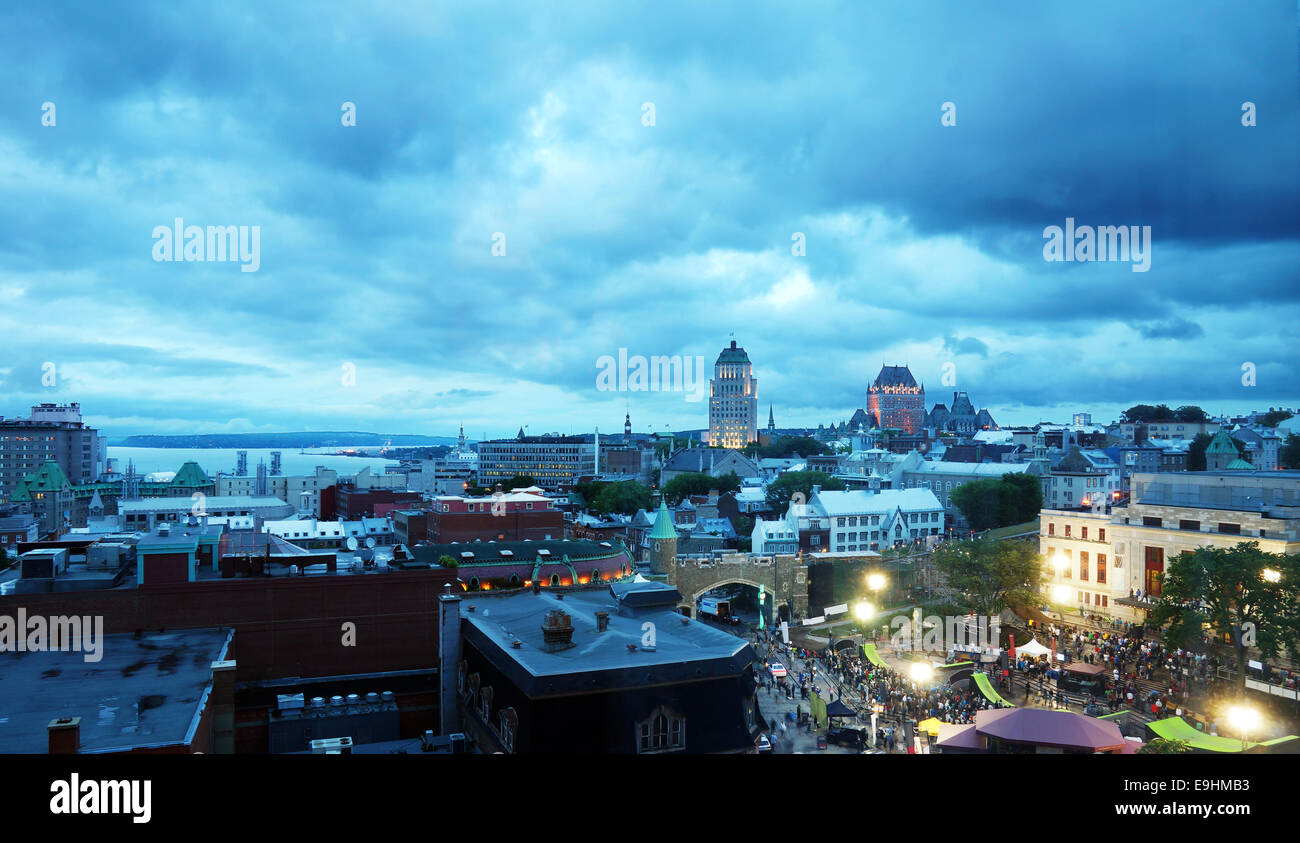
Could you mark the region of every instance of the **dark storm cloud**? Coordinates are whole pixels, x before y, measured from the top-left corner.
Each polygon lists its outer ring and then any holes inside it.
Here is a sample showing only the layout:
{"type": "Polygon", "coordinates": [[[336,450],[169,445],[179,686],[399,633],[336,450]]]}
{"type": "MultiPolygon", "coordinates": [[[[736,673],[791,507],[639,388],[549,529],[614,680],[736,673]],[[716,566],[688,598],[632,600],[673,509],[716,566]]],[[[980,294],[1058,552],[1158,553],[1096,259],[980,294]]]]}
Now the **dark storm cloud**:
{"type": "Polygon", "coordinates": [[[0,11],[0,43],[11,71],[0,92],[0,352],[9,402],[36,401],[46,360],[67,368],[58,400],[78,400],[102,422],[144,430],[206,426],[373,429],[377,417],[411,432],[445,433],[463,418],[470,429],[512,434],[524,414],[536,430],[620,426],[625,411],[656,429],[705,425],[706,409],[669,394],[597,393],[593,380],[600,355],[631,353],[715,357],[732,331],[751,352],[763,402],[776,404],[779,425],[848,418],[883,360],[906,362],[935,391],[944,362],[958,355],[957,385],[993,411],[1142,401],[1280,403],[1300,390],[1285,329],[1300,313],[1300,175],[1294,5],[1282,0],[1200,9],[1167,0],[1135,6],[1118,0],[1087,7],[1027,4],[1010,13],[961,2],[924,4],[625,4],[543,8],[513,3],[320,9],[313,5],[85,4],[0,11]],[[1151,271],[1138,273],[1127,263],[1046,263],[1042,230],[1070,217],[1082,225],[1151,225],[1151,271]],[[192,225],[259,225],[262,267],[152,261],[152,230],[180,216],[192,225]],[[1259,398],[1238,383],[1242,361],[1259,366],[1259,398]],[[41,126],[41,103],[57,104],[57,127],[41,126]],[[340,125],[342,103],[356,103],[357,126],[340,125]],[[1255,103],[1257,126],[1241,125],[1244,101],[1255,103]],[[955,104],[956,126],[940,125],[943,103],[955,104]],[[489,253],[498,231],[509,243],[504,258],[489,253]],[[645,101],[656,105],[656,125],[641,125],[645,101]],[[794,233],[804,236],[806,255],[791,255],[794,233]]]}

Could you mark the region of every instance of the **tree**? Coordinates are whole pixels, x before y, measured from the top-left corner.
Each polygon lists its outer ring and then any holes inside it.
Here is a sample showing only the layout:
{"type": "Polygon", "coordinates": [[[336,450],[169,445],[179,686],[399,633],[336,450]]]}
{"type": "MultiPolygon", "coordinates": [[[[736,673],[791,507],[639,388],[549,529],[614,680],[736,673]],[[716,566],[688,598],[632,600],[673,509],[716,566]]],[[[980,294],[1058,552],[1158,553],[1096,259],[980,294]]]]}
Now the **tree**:
{"type": "Polygon", "coordinates": [[[781,436],[768,445],[761,445],[752,442],[741,451],[748,456],[762,458],[779,458],[797,455],[802,457],[832,453],[832,449],[827,445],[811,437],[781,436]]]}
{"type": "Polygon", "coordinates": [[[1205,433],[1198,433],[1189,444],[1186,467],[1188,471],[1205,471],[1207,463],[1205,453],[1213,437],[1205,433]]]}
{"type": "Polygon", "coordinates": [[[821,471],[788,471],[782,473],[767,486],[765,498],[768,507],[777,513],[783,515],[787,509],[792,495],[799,492],[806,502],[811,496],[812,486],[817,485],[828,491],[839,491],[845,489],[845,484],[831,475],[821,471]]]}
{"type": "Polygon", "coordinates": [[[1300,469],[1300,435],[1292,433],[1288,435],[1279,451],[1279,461],[1283,467],[1290,469],[1300,469]]]}
{"type": "Polygon", "coordinates": [[[607,483],[597,492],[592,503],[593,510],[602,515],[616,513],[628,515],[633,514],[640,509],[649,509],[652,504],[651,489],[635,481],[630,480],[621,482],[607,483]]]}
{"type": "Polygon", "coordinates": [[[523,475],[516,475],[502,484],[503,490],[508,491],[518,488],[524,488],[536,485],[534,480],[531,476],[523,475]]]}
{"type": "Polygon", "coordinates": [[[972,529],[979,531],[1000,527],[1004,521],[1014,513],[1017,502],[1017,490],[997,479],[990,478],[964,483],[952,492],[950,498],[972,529]]]}
{"type": "Polygon", "coordinates": [[[1141,423],[1155,421],[1169,421],[1174,419],[1174,411],[1164,404],[1155,406],[1146,404],[1140,404],[1127,409],[1122,415],[1122,420],[1129,423],[1141,423]]]}
{"type": "Polygon", "coordinates": [[[1002,475],[1002,481],[1017,490],[1015,518],[1011,523],[1025,523],[1038,518],[1043,504],[1042,485],[1039,477],[1023,472],[1010,472],[1002,475]]]}
{"type": "Polygon", "coordinates": [[[439,557],[438,563],[441,567],[448,568],[454,568],[458,567],[458,562],[451,556],[447,554],[444,554],[439,557]]]}
{"type": "Polygon", "coordinates": [[[1014,604],[1029,604],[1038,600],[1043,568],[1036,543],[1017,540],[1000,541],[981,537],[969,540],[943,542],[934,552],[934,565],[946,578],[951,587],[967,595],[978,613],[991,616],[1014,604]]]}
{"type": "Polygon", "coordinates": [[[1137,754],[1179,754],[1191,752],[1192,746],[1185,741],[1174,739],[1154,738],[1137,750],[1137,754]]]}
{"type": "Polygon", "coordinates": [[[1195,405],[1184,405],[1177,408],[1174,412],[1174,420],[1184,422],[1192,422],[1192,423],[1209,421],[1209,417],[1203,409],[1195,405]]]}
{"type": "Polygon", "coordinates": [[[692,495],[705,495],[715,490],[720,494],[738,491],[741,485],[740,477],[733,471],[717,478],[704,473],[684,473],[676,475],[663,486],[663,494],[670,504],[675,504],[692,495]]]}
{"type": "Polygon", "coordinates": [[[1244,691],[1245,665],[1249,649],[1254,646],[1266,659],[1276,659],[1283,649],[1300,654],[1300,556],[1263,552],[1257,542],[1246,542],[1227,547],[1201,547],[1172,558],[1161,582],[1160,597],[1150,615],[1149,623],[1161,630],[1167,648],[1203,649],[1205,624],[1218,633],[1230,635],[1244,691]]]}
{"type": "Polygon", "coordinates": [[[1265,427],[1275,427],[1281,422],[1293,417],[1293,413],[1281,409],[1276,410],[1272,410],[1258,417],[1259,424],[1265,427]]]}

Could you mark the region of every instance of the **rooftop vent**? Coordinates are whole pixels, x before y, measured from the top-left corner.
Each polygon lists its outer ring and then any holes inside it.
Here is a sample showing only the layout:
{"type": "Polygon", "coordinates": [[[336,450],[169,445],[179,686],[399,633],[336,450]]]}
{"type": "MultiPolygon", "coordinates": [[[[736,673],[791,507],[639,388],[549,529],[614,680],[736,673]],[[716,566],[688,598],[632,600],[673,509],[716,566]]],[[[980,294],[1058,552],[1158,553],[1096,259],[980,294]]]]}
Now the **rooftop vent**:
{"type": "Polygon", "coordinates": [[[605,611],[597,611],[595,614],[597,632],[603,632],[608,629],[609,619],[609,613],[605,611]]]}

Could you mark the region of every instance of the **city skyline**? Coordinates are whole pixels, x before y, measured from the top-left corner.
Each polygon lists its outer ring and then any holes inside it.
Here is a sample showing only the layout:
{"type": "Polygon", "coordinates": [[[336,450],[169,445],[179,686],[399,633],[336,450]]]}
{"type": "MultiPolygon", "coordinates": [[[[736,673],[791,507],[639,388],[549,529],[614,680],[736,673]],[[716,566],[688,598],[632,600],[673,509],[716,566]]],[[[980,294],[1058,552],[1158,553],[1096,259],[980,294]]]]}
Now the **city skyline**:
{"type": "Polygon", "coordinates": [[[810,38],[790,41],[788,16],[770,5],[740,19],[726,10],[660,6],[554,16],[540,9],[341,12],[328,23],[283,6],[256,29],[202,7],[175,18],[148,8],[6,10],[0,37],[12,61],[11,84],[1,93],[0,266],[0,386],[12,413],[39,401],[80,401],[90,422],[109,434],[355,429],[451,436],[462,421],[476,438],[532,430],[620,429],[628,409],[638,430],[702,429],[708,416],[677,394],[603,393],[594,386],[599,360],[625,347],[633,354],[713,357],[732,333],[748,349],[779,426],[813,426],[851,415],[882,362],[906,362],[932,395],[967,390],[1007,425],[1089,411],[1102,418],[1136,402],[1196,403],[1211,412],[1296,403],[1300,382],[1293,360],[1300,314],[1300,184],[1294,26],[1224,8],[1192,16],[1178,3],[1096,9],[1028,8],[1007,19],[955,2],[941,10],[826,8],[799,12],[810,38]],[[225,259],[213,259],[212,227],[233,226],[225,259]],[[209,236],[191,256],[183,247],[190,224],[209,236]],[[1189,49],[1217,60],[1182,62],[1189,49]]]}

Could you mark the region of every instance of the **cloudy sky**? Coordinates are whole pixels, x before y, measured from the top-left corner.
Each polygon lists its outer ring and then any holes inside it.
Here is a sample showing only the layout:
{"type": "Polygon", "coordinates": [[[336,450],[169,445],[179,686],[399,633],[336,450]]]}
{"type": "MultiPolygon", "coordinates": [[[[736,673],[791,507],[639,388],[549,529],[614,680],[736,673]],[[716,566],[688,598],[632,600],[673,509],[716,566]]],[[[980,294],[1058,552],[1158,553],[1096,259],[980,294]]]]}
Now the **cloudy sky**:
{"type": "Polygon", "coordinates": [[[1136,402],[1197,403],[1214,412],[1300,403],[1300,47],[1295,0],[1236,2],[895,3],[371,3],[321,12],[318,3],[63,3],[0,11],[0,415],[21,415],[33,401],[80,401],[89,419],[111,433],[348,429],[449,435],[463,419],[470,436],[620,428],[627,407],[638,431],[705,426],[708,407],[680,392],[599,391],[597,360],[618,353],[714,358],[733,334],[754,360],[764,423],[770,401],[781,427],[847,419],[883,362],[907,362],[934,400],[951,400],[943,372],[1004,424],[1063,418],[1078,409],[1106,418],[1136,402]],[[1150,271],[1134,273],[1132,262],[1045,262],[1045,226],[1076,224],[1151,226],[1150,271]],[[184,225],[260,227],[257,272],[234,261],[156,261],[154,229],[184,225]],[[1244,102],[1254,103],[1255,126],[1242,126],[1244,102]],[[1254,363],[1256,386],[1243,386],[1243,364],[1254,363]]]}

